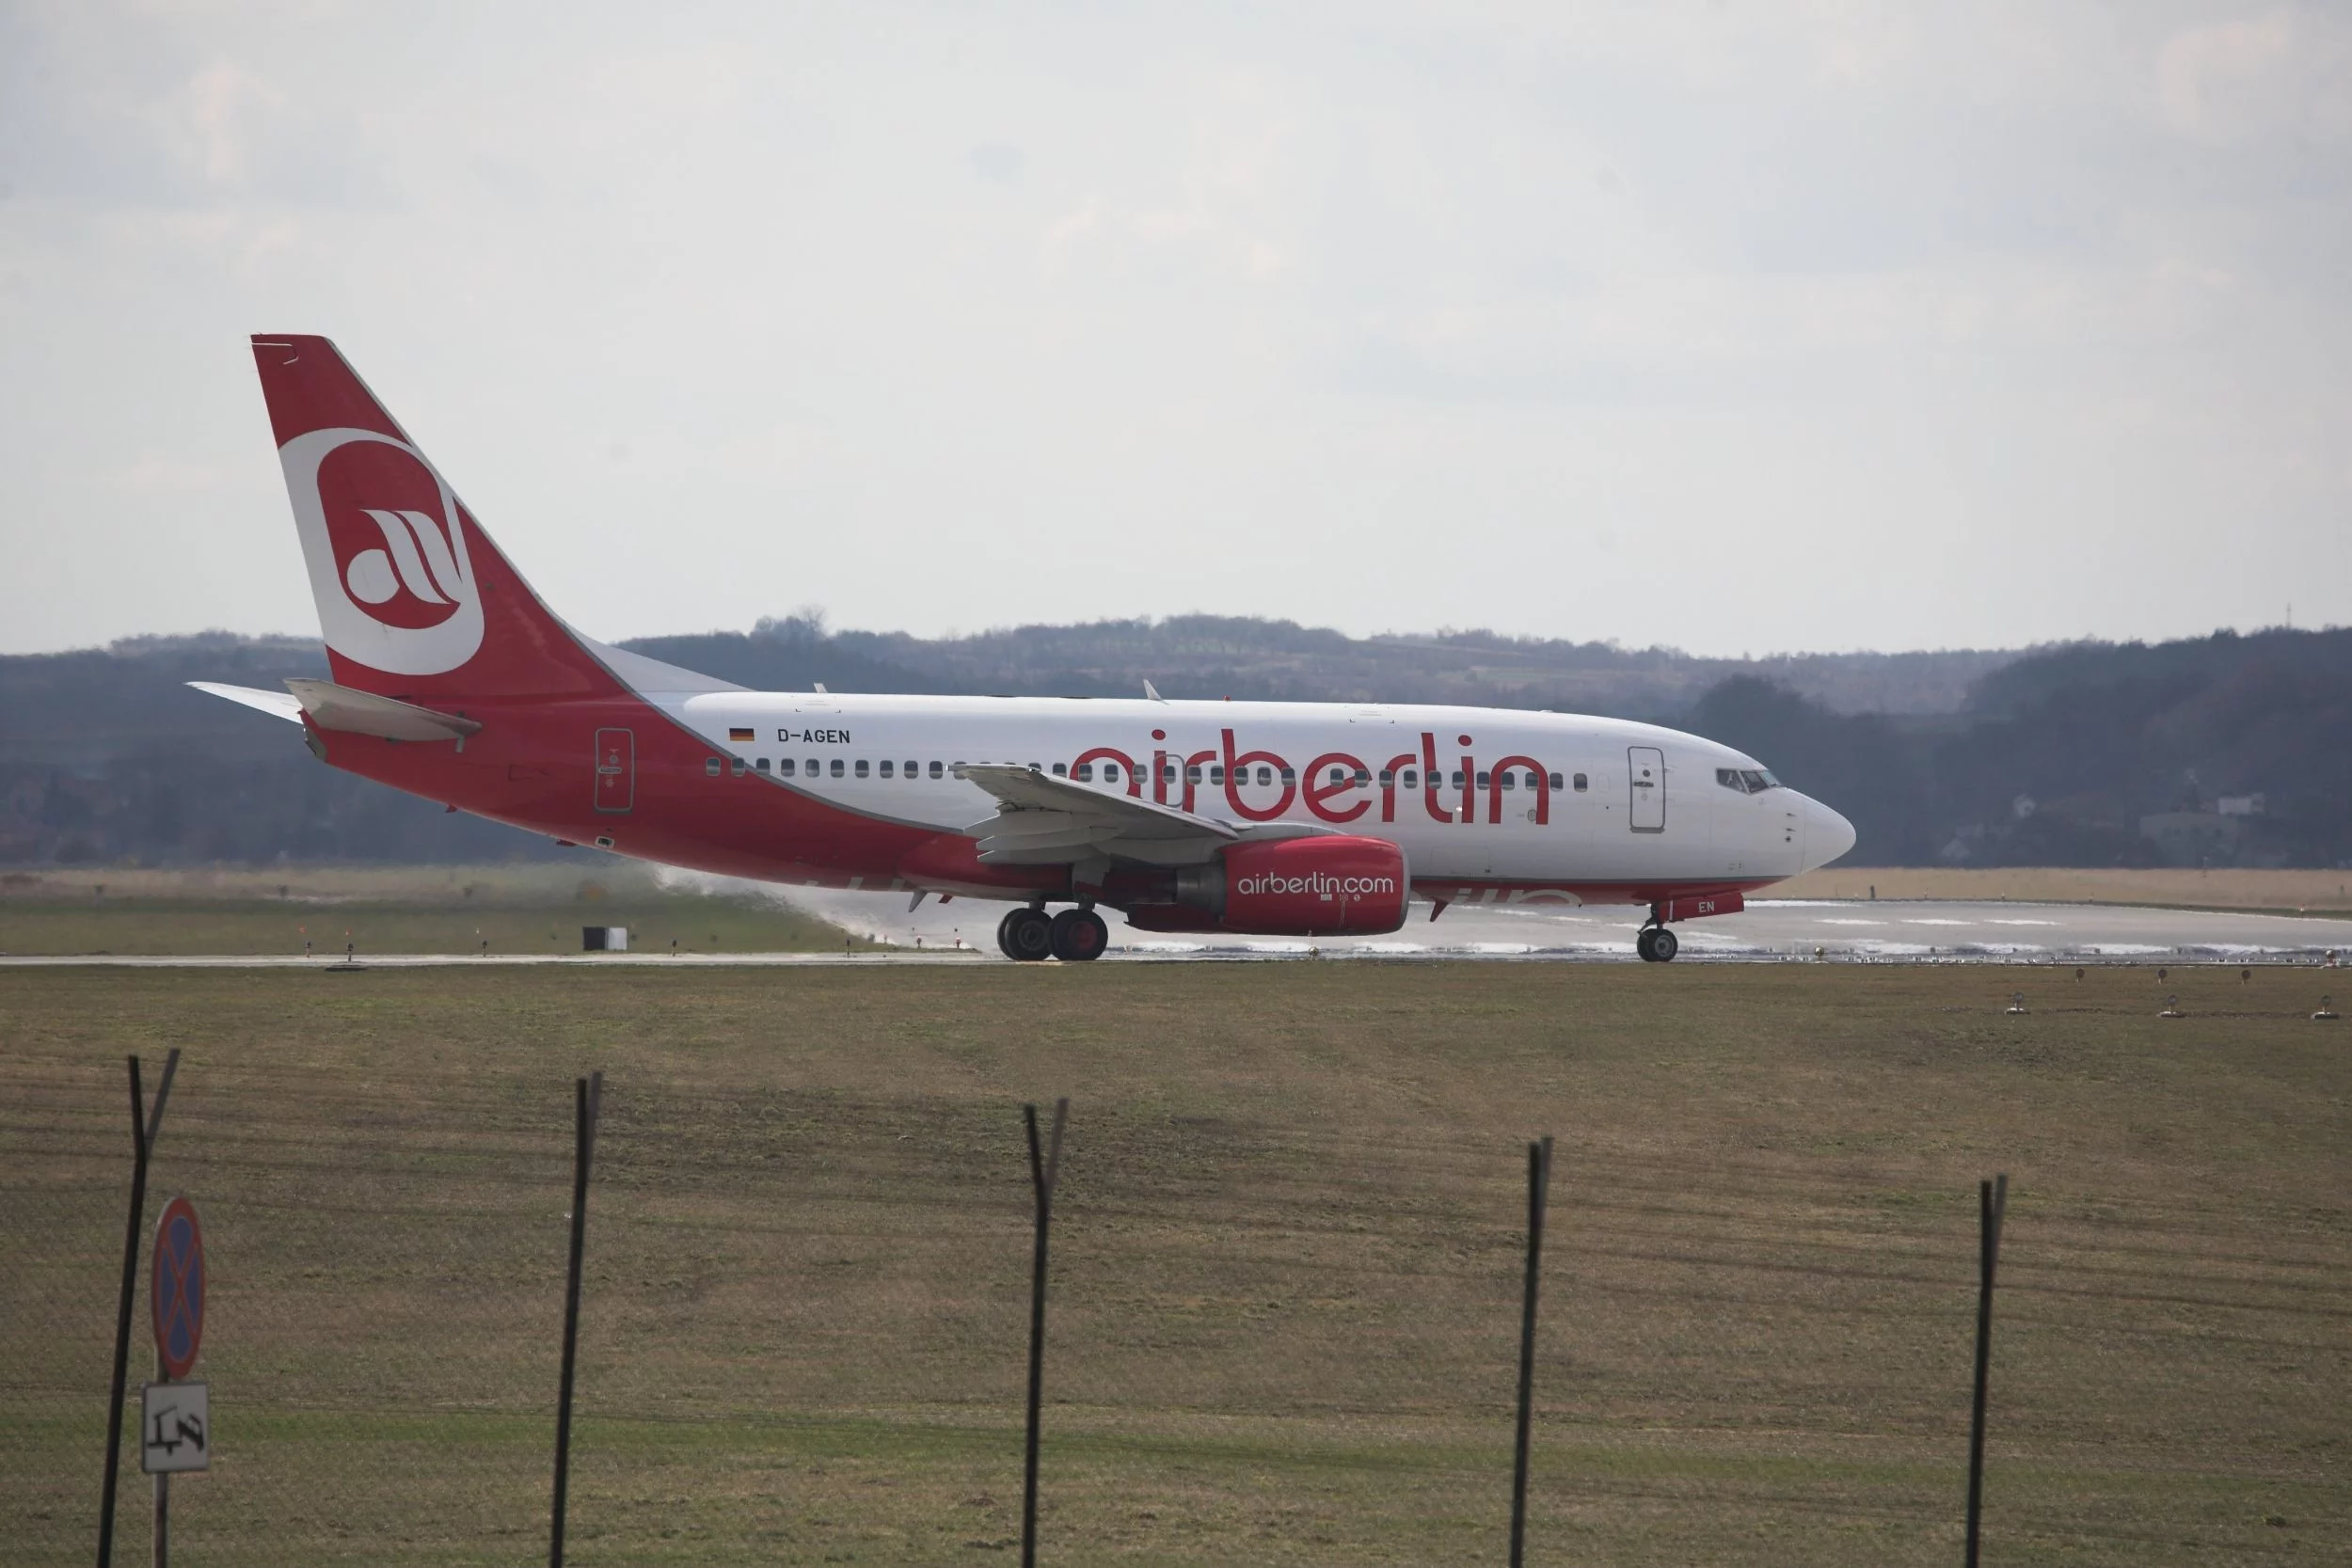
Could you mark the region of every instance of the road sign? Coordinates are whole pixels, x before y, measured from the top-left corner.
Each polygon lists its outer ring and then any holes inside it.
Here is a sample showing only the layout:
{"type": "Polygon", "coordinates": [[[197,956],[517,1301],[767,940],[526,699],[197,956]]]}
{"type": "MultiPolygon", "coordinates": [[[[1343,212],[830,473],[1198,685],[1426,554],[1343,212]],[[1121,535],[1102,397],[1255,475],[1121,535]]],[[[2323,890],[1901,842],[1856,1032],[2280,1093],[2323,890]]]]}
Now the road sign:
{"type": "Polygon", "coordinates": [[[147,1383],[143,1388],[141,1442],[143,1470],[151,1474],[199,1471],[209,1469],[210,1433],[207,1385],[199,1382],[147,1383]]]}
{"type": "Polygon", "coordinates": [[[203,1326],[206,1279],[200,1229],[193,1205],[184,1197],[175,1197],[166,1206],[156,1227],[151,1293],[154,1338],[163,1376],[170,1380],[185,1379],[199,1354],[203,1326]]]}

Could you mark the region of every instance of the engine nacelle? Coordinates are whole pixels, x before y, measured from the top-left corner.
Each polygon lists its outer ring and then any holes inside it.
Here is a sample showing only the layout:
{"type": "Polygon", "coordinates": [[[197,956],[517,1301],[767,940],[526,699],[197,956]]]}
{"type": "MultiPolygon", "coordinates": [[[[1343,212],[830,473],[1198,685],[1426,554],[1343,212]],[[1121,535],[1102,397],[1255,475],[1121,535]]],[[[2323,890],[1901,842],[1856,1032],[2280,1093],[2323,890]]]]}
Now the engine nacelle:
{"type": "Polygon", "coordinates": [[[1219,863],[1177,870],[1162,894],[1167,902],[1138,901],[1124,910],[1133,925],[1148,930],[1220,930],[1240,934],[1308,936],[1367,935],[1394,931],[1404,925],[1410,886],[1405,857],[1398,846],[1374,837],[1331,835],[1240,845],[1225,850],[1219,863]]]}

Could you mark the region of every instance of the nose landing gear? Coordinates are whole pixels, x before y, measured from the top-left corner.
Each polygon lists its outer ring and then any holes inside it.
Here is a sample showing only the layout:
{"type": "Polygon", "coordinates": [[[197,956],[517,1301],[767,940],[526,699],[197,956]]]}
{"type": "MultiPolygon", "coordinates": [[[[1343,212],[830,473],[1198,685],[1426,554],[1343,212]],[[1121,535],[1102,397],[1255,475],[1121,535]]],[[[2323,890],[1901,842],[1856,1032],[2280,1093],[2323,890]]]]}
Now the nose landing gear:
{"type": "Polygon", "coordinates": [[[1637,955],[1645,961],[1662,963],[1672,961],[1678,952],[1678,942],[1669,927],[1661,924],[1644,927],[1637,936],[1636,942],[1637,955]]]}

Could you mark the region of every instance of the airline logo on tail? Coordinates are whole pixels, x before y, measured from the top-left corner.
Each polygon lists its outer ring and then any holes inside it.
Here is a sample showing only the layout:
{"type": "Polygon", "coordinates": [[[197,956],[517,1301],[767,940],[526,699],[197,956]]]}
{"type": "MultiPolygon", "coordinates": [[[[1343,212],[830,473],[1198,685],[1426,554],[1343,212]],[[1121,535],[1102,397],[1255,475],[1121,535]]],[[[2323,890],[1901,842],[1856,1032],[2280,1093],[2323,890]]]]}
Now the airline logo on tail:
{"type": "Polygon", "coordinates": [[[327,645],[342,657],[387,673],[421,675],[453,672],[471,659],[483,641],[484,614],[458,503],[447,484],[417,449],[392,436],[358,428],[328,428],[294,436],[280,450],[281,462],[327,645]]]}

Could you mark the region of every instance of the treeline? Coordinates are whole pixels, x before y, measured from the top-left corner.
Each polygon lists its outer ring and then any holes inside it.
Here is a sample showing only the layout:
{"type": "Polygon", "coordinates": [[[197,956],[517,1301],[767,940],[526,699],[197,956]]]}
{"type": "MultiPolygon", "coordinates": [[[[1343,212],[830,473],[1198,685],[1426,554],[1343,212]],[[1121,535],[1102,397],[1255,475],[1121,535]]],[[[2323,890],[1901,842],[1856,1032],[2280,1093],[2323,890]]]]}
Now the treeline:
{"type": "Polygon", "coordinates": [[[1717,686],[1688,715],[1689,728],[1757,753],[1788,782],[1836,802],[1858,826],[1854,864],[2124,865],[2193,863],[2317,866],[2352,863],[2352,630],[2272,631],[2155,644],[2081,644],[2038,653],[1982,677],[1961,713],[1943,716],[1837,715],[1765,681],[1739,677],[1717,686]],[[2244,815],[2221,816],[2224,801],[2244,815]],[[2143,825],[2162,813],[2173,822],[2143,825]]]}
{"type": "MultiPolygon", "coordinates": [[[[1166,696],[1467,703],[1653,719],[1737,744],[1850,815],[1860,832],[1856,864],[2152,864],[2193,853],[2219,863],[2332,865],[2351,861],[2352,632],[2267,632],[2151,645],[2083,643],[2030,652],[1798,656],[1746,661],[1470,632],[1362,639],[1287,623],[1201,616],[1030,627],[945,640],[831,630],[809,613],[736,632],[635,640],[630,649],[757,689],[1127,696],[1150,678],[1166,696]],[[2153,836],[2144,819],[2159,813],[2188,832],[2153,836]]],[[[277,689],[286,676],[326,673],[315,641],[215,635],[130,641],[103,650],[0,658],[0,864],[322,861],[448,862],[564,856],[574,852],[319,766],[286,723],[188,689],[195,678],[277,689]]]]}

